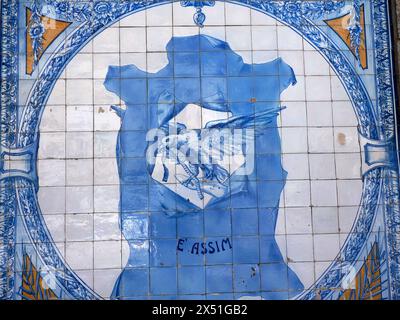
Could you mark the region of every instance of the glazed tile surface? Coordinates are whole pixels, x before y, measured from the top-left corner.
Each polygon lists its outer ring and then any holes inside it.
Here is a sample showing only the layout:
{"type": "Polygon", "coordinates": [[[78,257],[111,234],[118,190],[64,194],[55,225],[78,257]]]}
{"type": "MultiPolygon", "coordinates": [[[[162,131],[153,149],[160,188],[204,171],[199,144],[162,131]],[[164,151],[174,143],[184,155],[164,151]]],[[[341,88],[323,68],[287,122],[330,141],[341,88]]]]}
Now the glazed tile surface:
{"type": "Polygon", "coordinates": [[[396,120],[388,8],[387,0],[240,1],[100,0],[84,1],[48,0],[2,0],[0,195],[0,299],[280,299],[375,300],[400,298],[400,224],[396,120]]]}

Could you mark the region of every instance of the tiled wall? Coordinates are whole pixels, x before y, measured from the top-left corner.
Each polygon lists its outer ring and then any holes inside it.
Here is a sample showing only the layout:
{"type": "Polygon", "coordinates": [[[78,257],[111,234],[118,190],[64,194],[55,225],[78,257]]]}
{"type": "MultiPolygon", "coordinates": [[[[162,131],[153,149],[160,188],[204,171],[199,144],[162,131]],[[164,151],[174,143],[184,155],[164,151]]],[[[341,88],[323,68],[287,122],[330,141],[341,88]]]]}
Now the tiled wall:
{"type": "MultiPolygon", "coordinates": [[[[281,95],[281,104],[286,107],[279,119],[279,129],[282,140],[282,164],[288,175],[286,185],[281,197],[276,236],[279,247],[290,267],[297,272],[305,286],[311,285],[335,257],[341,244],[345,240],[357,213],[361,190],[360,149],[357,132],[357,122],[349,100],[338,78],[321,55],[291,29],[261,13],[231,4],[218,4],[207,13],[207,26],[201,29],[192,26],[191,10],[177,4],[162,6],[130,16],[115,24],[94,39],[69,63],[63,76],[58,80],[42,119],[38,167],[40,180],[39,201],[46,221],[60,249],[73,269],[99,293],[107,298],[129,256],[129,248],[118,227],[119,183],[115,151],[120,119],[110,106],[125,103],[103,87],[109,65],[134,65],[149,72],[156,72],[167,64],[166,46],[172,36],[209,35],[228,42],[232,49],[248,63],[264,63],[281,56],[293,69],[298,83],[288,89],[281,95]]],[[[262,245],[263,236],[256,232],[262,211],[255,211],[250,204],[251,213],[242,212],[247,207],[239,205],[229,212],[229,221],[240,219],[237,223],[247,223],[251,241],[256,235],[262,245]]],[[[256,250],[267,250],[261,247],[256,250]]]]}
{"type": "MultiPolygon", "coordinates": [[[[383,213],[376,213],[375,224],[368,232],[368,237],[360,252],[339,254],[352,238],[364,233],[355,228],[365,208],[375,200],[364,202],[366,165],[364,154],[365,138],[360,136],[360,115],[355,113],[353,96],[333,58],[329,62],[323,50],[288,23],[246,6],[221,1],[201,7],[206,19],[202,28],[192,20],[196,9],[182,1],[155,6],[115,20],[84,44],[57,78],[44,108],[39,127],[40,136],[37,155],[37,202],[54,246],[65,266],[76,274],[78,281],[98,298],[136,299],[159,298],[203,299],[228,298],[278,299],[303,298],[309,287],[317,299],[322,289],[329,291],[330,298],[351,298],[350,290],[355,288],[357,273],[365,267],[364,261],[371,258],[374,243],[382,244],[387,237],[382,222],[383,213]],[[206,192],[210,204],[200,197],[196,186],[162,178],[161,165],[148,174],[144,149],[147,130],[163,126],[159,120],[170,106],[174,111],[182,104],[181,112],[170,111],[166,124],[178,123],[193,129],[203,129],[209,121],[224,121],[253,114],[264,132],[255,138],[254,171],[244,177],[235,177],[231,161],[224,167],[230,177],[229,188],[222,196],[206,192]],[[350,257],[354,271],[349,286],[340,281],[327,288],[313,287],[338,262],[350,257]],[[224,253],[201,253],[201,245],[212,241],[216,246],[225,244],[224,253]],[[272,114],[265,129],[257,120],[258,110],[266,111],[283,106],[272,114]],[[171,101],[164,93],[173,90],[171,101]],[[199,98],[192,98],[197,89],[199,98]]],[[[364,48],[368,66],[361,69],[359,59],[327,22],[349,13],[350,2],[317,17],[314,23],[335,45],[360,78],[371,101],[378,101],[374,63],[373,20],[364,21],[364,48]]],[[[20,101],[26,101],[32,85],[48,70],[47,60],[59,48],[49,47],[32,75],[21,77],[20,101]]],[[[38,252],[23,235],[19,255],[28,254],[38,269],[46,262],[38,252]]],[[[72,25],[56,40],[62,43],[81,26],[77,23],[72,25]]],[[[387,298],[384,268],[382,263],[379,298],[387,298]]],[[[61,298],[70,298],[67,293],[55,285],[54,292],[61,298]]],[[[373,11],[373,6],[363,2],[364,18],[373,11]]],[[[344,276],[348,271],[344,264],[338,267],[344,276]]],[[[111,19],[107,12],[99,10],[104,19],[111,19]]],[[[218,184],[216,176],[210,179],[218,184]]]]}

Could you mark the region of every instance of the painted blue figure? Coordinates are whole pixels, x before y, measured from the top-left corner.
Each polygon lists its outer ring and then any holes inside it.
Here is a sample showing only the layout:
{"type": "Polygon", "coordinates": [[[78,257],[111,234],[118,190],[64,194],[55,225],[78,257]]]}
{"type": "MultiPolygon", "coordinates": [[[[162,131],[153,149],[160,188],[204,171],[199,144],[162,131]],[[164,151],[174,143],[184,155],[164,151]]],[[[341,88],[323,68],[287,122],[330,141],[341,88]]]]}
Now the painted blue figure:
{"type": "Polygon", "coordinates": [[[277,116],[280,111],[280,93],[296,81],[293,71],[281,58],[262,64],[246,64],[240,56],[231,50],[226,42],[204,35],[172,38],[167,45],[168,65],[156,73],[145,73],[132,64],[120,67],[110,66],[105,82],[106,89],[118,95],[126,103],[126,109],[113,107],[122,120],[116,149],[120,181],[120,224],[122,232],[130,247],[129,261],[116,282],[112,295],[113,299],[213,299],[234,299],[251,296],[266,299],[288,299],[304,289],[297,276],[285,263],[275,239],[275,230],[280,197],[287,175],[281,164],[281,148],[277,125],[277,116]],[[181,145],[190,146],[189,135],[195,131],[195,137],[201,136],[204,130],[252,128],[254,133],[254,150],[250,152],[243,143],[245,159],[235,170],[222,164],[197,164],[186,157],[186,153],[176,153],[175,169],[163,162],[160,151],[168,149],[165,143],[173,140],[181,145]],[[198,108],[212,115],[200,130],[188,130],[187,116],[175,121],[186,108],[198,108]],[[165,137],[147,141],[152,128],[165,133],[165,137]],[[245,174],[238,174],[250,159],[254,159],[254,167],[245,174]],[[176,126],[175,134],[169,134],[168,127],[176,126]],[[149,155],[154,157],[155,161],[149,161],[149,155]]]}

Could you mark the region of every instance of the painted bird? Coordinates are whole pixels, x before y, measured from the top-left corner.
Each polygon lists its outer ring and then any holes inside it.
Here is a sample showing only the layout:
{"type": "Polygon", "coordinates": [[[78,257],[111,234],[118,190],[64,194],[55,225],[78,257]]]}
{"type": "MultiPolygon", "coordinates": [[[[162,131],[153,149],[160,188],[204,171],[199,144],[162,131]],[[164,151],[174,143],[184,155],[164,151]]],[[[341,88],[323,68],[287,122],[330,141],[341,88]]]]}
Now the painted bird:
{"type": "MultiPolygon", "coordinates": [[[[229,172],[222,166],[215,163],[223,159],[224,155],[233,155],[242,154],[242,144],[239,145],[231,139],[224,139],[226,133],[232,133],[232,129],[253,129],[249,135],[249,130],[245,130],[241,132],[245,136],[243,141],[249,141],[258,135],[262,135],[265,129],[279,113],[285,107],[280,107],[247,115],[234,116],[224,119],[209,121],[204,128],[200,130],[187,130],[183,124],[178,124],[178,129],[176,134],[169,135],[162,140],[158,149],[163,155],[168,154],[169,159],[173,159],[184,170],[185,174],[176,174],[175,177],[179,183],[190,189],[195,190],[200,200],[204,199],[204,192],[220,198],[224,194],[228,187],[229,172]],[[202,171],[202,177],[199,176],[202,171]]],[[[164,157],[163,162],[167,159],[164,157]]]]}

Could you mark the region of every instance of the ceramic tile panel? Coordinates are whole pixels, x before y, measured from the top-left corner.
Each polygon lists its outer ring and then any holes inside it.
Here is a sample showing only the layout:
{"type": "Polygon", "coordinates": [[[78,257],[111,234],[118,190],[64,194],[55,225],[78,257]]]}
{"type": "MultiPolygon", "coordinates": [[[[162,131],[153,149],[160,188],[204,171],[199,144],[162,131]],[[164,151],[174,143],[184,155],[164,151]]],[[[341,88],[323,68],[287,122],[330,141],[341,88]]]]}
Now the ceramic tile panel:
{"type": "Polygon", "coordinates": [[[374,300],[400,299],[399,233],[400,229],[397,134],[388,1],[382,0],[227,1],[115,0],[2,0],[0,195],[0,299],[223,299],[374,300]]]}

